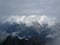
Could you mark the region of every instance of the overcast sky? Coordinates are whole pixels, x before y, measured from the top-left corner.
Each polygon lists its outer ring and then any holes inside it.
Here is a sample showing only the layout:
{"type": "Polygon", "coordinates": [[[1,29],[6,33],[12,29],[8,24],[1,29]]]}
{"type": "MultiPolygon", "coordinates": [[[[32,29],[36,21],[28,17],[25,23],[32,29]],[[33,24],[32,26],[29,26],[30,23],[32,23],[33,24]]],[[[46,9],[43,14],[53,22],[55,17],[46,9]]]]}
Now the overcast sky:
{"type": "Polygon", "coordinates": [[[44,15],[53,16],[60,17],[60,0],[0,0],[0,16],[4,16],[17,15],[44,15]]]}

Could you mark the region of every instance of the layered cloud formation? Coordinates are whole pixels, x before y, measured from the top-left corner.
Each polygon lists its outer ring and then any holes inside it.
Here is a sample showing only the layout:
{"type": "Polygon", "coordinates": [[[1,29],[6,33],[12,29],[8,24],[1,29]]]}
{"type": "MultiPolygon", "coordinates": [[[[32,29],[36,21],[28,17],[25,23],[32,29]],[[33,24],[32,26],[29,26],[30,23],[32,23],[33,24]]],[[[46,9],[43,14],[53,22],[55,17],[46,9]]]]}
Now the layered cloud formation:
{"type": "Polygon", "coordinates": [[[55,24],[56,22],[56,18],[54,17],[49,17],[44,15],[42,16],[37,15],[39,16],[33,15],[29,16],[13,16],[7,17],[3,17],[2,20],[4,20],[3,23],[9,22],[10,23],[16,23],[20,24],[21,23],[25,23],[27,25],[33,25],[34,22],[36,22],[42,25],[43,24],[48,24],[50,26],[55,24]]]}

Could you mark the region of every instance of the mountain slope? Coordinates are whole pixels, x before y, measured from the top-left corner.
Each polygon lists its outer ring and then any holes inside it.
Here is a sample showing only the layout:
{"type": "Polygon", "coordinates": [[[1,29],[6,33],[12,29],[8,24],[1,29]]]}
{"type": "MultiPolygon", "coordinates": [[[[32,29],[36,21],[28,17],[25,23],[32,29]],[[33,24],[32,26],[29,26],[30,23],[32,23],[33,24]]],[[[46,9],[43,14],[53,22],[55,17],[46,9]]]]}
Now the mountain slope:
{"type": "Polygon", "coordinates": [[[16,36],[14,37],[8,36],[2,43],[2,45],[45,45],[46,42],[44,42],[41,40],[40,39],[38,36],[34,36],[31,38],[27,40],[25,39],[20,39],[16,36]]]}

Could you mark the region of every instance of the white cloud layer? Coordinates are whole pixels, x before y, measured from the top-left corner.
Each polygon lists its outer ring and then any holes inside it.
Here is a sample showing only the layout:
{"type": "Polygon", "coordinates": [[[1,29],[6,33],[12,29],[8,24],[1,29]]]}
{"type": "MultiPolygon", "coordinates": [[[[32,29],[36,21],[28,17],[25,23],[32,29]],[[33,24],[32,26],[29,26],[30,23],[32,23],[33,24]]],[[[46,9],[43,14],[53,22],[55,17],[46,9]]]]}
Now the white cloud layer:
{"type": "Polygon", "coordinates": [[[35,15],[31,15],[29,16],[12,16],[4,18],[4,19],[3,23],[7,22],[12,23],[19,23],[17,24],[23,23],[30,26],[33,25],[34,22],[36,22],[40,24],[40,25],[44,24],[48,24],[50,26],[54,25],[56,22],[56,18],[54,17],[49,17],[44,15],[42,16],[37,15],[39,16],[35,15]]]}

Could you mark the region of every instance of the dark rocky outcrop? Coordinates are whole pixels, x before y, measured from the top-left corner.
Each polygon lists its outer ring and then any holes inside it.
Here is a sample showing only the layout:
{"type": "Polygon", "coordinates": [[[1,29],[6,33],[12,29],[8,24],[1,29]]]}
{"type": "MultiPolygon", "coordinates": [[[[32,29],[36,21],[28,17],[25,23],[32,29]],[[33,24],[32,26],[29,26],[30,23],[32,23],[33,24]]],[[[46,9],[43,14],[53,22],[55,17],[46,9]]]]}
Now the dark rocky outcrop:
{"type": "Polygon", "coordinates": [[[45,45],[46,42],[41,40],[40,39],[38,36],[34,36],[31,38],[27,40],[25,39],[19,39],[17,36],[13,37],[9,36],[1,43],[3,44],[0,44],[1,45],[45,45]]]}

